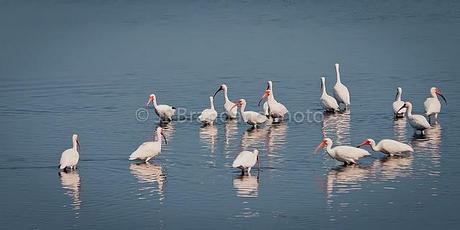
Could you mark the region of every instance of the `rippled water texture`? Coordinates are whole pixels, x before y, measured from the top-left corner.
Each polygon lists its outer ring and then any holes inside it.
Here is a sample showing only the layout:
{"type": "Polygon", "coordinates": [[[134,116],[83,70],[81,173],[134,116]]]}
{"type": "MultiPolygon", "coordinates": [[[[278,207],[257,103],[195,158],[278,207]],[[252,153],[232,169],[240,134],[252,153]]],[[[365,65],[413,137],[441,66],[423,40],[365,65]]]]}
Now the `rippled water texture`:
{"type": "MultiPolygon", "coordinates": [[[[460,51],[460,2],[454,1],[195,1],[0,1],[0,205],[0,225],[7,229],[296,229],[302,228],[385,229],[455,229],[460,222],[457,212],[460,192],[458,140],[460,107],[458,55],[460,51]],[[230,100],[247,99],[247,110],[261,111],[257,103],[265,88],[267,80],[273,80],[275,97],[293,113],[300,112],[319,115],[297,122],[293,119],[285,123],[264,126],[252,131],[245,123],[234,121],[218,121],[214,127],[202,127],[195,121],[197,114],[184,117],[163,127],[168,141],[160,155],[147,164],[128,161],[128,156],[143,142],[151,139],[158,119],[150,108],[144,115],[145,121],[136,120],[136,111],[144,109],[150,93],[155,93],[159,103],[185,108],[187,115],[208,107],[208,99],[222,83],[228,84],[230,100]],[[388,158],[383,153],[374,153],[356,166],[344,167],[323,153],[312,154],[324,135],[331,138],[335,144],[356,145],[366,138],[391,138],[413,145],[415,154],[388,158]],[[403,87],[403,99],[412,101],[416,113],[423,113],[423,103],[433,85],[440,87],[450,104],[443,106],[439,124],[427,131],[425,137],[416,137],[405,119],[393,120],[391,106],[397,86],[403,87]],[[327,91],[331,94],[335,78],[334,65],[337,61],[341,65],[342,81],[351,91],[351,109],[349,113],[321,115],[319,75],[326,76],[327,91]],[[79,133],[81,146],[79,168],[72,173],[58,173],[57,164],[63,150],[70,147],[72,133],[79,133]],[[261,170],[253,169],[250,176],[242,176],[230,166],[240,150],[260,150],[261,170]]],[[[222,113],[223,95],[218,93],[215,101],[217,110],[222,113]]]]}

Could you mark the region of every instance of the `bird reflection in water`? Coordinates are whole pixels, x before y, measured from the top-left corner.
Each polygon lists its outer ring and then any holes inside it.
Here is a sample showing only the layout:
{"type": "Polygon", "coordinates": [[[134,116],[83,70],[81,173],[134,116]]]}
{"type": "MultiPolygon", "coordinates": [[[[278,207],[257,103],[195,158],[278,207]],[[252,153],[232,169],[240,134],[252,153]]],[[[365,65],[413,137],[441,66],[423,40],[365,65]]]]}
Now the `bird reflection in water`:
{"type": "Polygon", "coordinates": [[[405,143],[407,143],[406,134],[406,124],[407,122],[405,118],[401,118],[399,119],[394,119],[393,126],[395,139],[398,141],[405,143]]]}
{"type": "Polygon", "coordinates": [[[327,175],[326,182],[326,191],[329,203],[333,202],[332,198],[337,194],[348,193],[354,190],[361,190],[361,182],[367,180],[371,174],[371,173],[368,167],[357,165],[343,166],[341,165],[330,170],[327,175]]]}
{"type": "Polygon", "coordinates": [[[259,181],[258,176],[246,175],[239,175],[233,179],[233,186],[236,191],[237,196],[240,197],[258,197],[258,191],[259,181]]]}
{"type": "Polygon", "coordinates": [[[232,141],[237,139],[238,131],[238,123],[237,119],[228,119],[230,120],[226,120],[224,127],[224,150],[227,154],[228,153],[233,149],[231,149],[232,143],[231,144],[232,141]]]}
{"type": "Polygon", "coordinates": [[[412,154],[408,154],[407,156],[391,156],[393,157],[388,156],[374,161],[371,166],[372,170],[377,173],[380,170],[379,178],[383,181],[391,181],[396,179],[399,177],[407,177],[411,175],[413,171],[412,165],[414,158],[412,154]]]}
{"type": "Polygon", "coordinates": [[[253,148],[261,149],[262,147],[265,143],[269,127],[265,127],[263,128],[250,128],[246,130],[243,134],[241,138],[241,151],[249,149],[255,149],[253,148]]]}
{"type": "Polygon", "coordinates": [[[441,125],[437,124],[428,129],[425,130],[425,136],[413,136],[411,143],[416,153],[420,153],[421,154],[426,153],[430,154],[432,164],[439,167],[441,154],[440,153],[440,147],[442,140],[441,141],[442,135],[441,137],[442,132],[441,125]]]}
{"type": "MultiPolygon", "coordinates": [[[[236,191],[237,197],[244,198],[257,198],[259,194],[258,192],[259,180],[259,175],[255,176],[249,175],[238,175],[233,180],[233,186],[236,191]]],[[[260,215],[258,211],[252,210],[250,206],[250,202],[246,199],[242,203],[243,209],[239,213],[234,216],[237,218],[250,218],[257,217],[260,215]]]]}
{"type": "Polygon", "coordinates": [[[326,112],[323,114],[322,127],[323,137],[328,137],[335,140],[336,145],[351,145],[350,128],[350,114],[349,110],[344,112],[336,113],[330,113],[326,112]]]}
{"type": "Polygon", "coordinates": [[[139,193],[137,194],[141,200],[158,195],[158,200],[161,201],[165,199],[164,189],[166,178],[162,171],[162,166],[148,163],[132,163],[129,168],[131,173],[138,181],[138,182],[142,187],[138,189],[139,193]]]}
{"type": "Polygon", "coordinates": [[[200,128],[199,137],[200,135],[200,140],[208,146],[206,146],[210,151],[211,153],[215,153],[216,149],[216,143],[218,131],[217,127],[213,125],[208,125],[200,128]]]}
{"type": "Polygon", "coordinates": [[[59,172],[59,175],[61,183],[62,188],[65,190],[65,194],[69,196],[72,200],[71,205],[78,216],[78,210],[80,210],[81,201],[80,198],[80,177],[77,170],[74,171],[66,172],[59,172]]]}

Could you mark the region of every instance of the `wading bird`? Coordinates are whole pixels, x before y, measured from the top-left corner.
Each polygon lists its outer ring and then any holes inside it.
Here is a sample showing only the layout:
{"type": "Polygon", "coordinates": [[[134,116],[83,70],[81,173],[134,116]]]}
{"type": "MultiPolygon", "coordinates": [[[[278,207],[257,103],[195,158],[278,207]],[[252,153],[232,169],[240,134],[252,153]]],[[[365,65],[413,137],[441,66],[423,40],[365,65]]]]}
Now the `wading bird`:
{"type": "Polygon", "coordinates": [[[389,139],[382,139],[377,145],[376,142],[372,139],[365,139],[361,144],[357,146],[359,148],[365,145],[369,145],[373,151],[385,153],[386,154],[392,156],[403,153],[410,153],[414,152],[413,148],[410,146],[404,143],[389,139]]]}
{"type": "Polygon", "coordinates": [[[332,112],[339,111],[340,109],[340,108],[335,98],[327,94],[326,89],[325,77],[321,77],[321,95],[320,100],[321,104],[325,111],[332,112]]]}
{"type": "Polygon", "coordinates": [[[269,115],[273,120],[275,122],[279,122],[284,119],[285,114],[288,112],[287,108],[282,104],[276,101],[271,90],[267,89],[264,93],[258,104],[260,106],[261,101],[265,98],[267,98],[268,111],[269,115]]]}
{"type": "Polygon", "coordinates": [[[404,117],[404,113],[406,112],[406,108],[399,110],[404,104],[404,101],[402,101],[402,89],[401,87],[397,87],[397,91],[396,93],[395,100],[392,105],[395,118],[400,118],[404,117]]]}
{"type": "Polygon", "coordinates": [[[224,108],[228,119],[235,119],[237,116],[237,108],[234,108],[235,103],[229,100],[228,95],[228,89],[226,85],[224,84],[222,84],[212,97],[215,98],[216,94],[221,91],[225,92],[224,93],[224,100],[225,100],[224,104],[224,108]]]}
{"type": "Polygon", "coordinates": [[[161,127],[157,127],[156,132],[156,142],[155,140],[149,141],[143,143],[129,156],[129,160],[136,160],[138,159],[147,162],[152,158],[160,154],[161,150],[161,139],[163,138],[165,142],[165,144],[167,144],[167,140],[163,133],[162,129],[161,127]]]}
{"type": "Polygon", "coordinates": [[[403,108],[407,108],[405,115],[409,123],[414,129],[415,133],[416,133],[418,129],[421,133],[421,135],[424,135],[424,130],[430,128],[431,126],[427,120],[423,115],[413,114],[412,113],[412,103],[408,102],[405,102],[403,106],[399,109],[402,110],[403,108]]]}
{"type": "Polygon", "coordinates": [[[65,150],[61,155],[59,167],[60,170],[62,170],[66,171],[67,168],[70,168],[70,170],[76,169],[79,159],[79,152],[78,152],[80,148],[79,138],[77,134],[73,134],[72,139],[72,148],[65,150]]]}
{"type": "Polygon", "coordinates": [[[240,106],[240,114],[243,121],[254,127],[252,128],[257,128],[258,125],[265,123],[268,119],[265,115],[252,111],[245,111],[246,104],[246,100],[244,99],[239,99],[237,103],[233,107],[240,106]]]}
{"type": "Polygon", "coordinates": [[[440,113],[441,109],[441,104],[437,96],[439,95],[444,101],[447,106],[447,101],[445,97],[442,94],[440,89],[436,87],[432,87],[430,90],[431,97],[429,97],[425,100],[424,104],[425,110],[425,114],[429,119],[429,123],[431,123],[431,117],[434,116],[435,118],[435,123],[439,122],[438,121],[438,114],[440,113]]]}
{"type": "Polygon", "coordinates": [[[335,65],[336,72],[336,76],[337,78],[336,83],[333,88],[333,93],[334,97],[337,101],[338,104],[344,104],[345,106],[345,110],[349,108],[350,104],[350,95],[348,89],[345,85],[341,83],[341,79],[339,69],[339,65],[337,62],[335,65]]]}
{"type": "Polygon", "coordinates": [[[147,103],[146,106],[149,106],[150,103],[153,103],[155,111],[159,118],[161,123],[169,123],[171,120],[172,122],[172,117],[174,114],[176,110],[176,108],[172,106],[166,105],[158,105],[157,103],[155,94],[151,94],[147,103]]]}
{"type": "Polygon", "coordinates": [[[344,163],[344,165],[353,164],[358,164],[358,160],[363,157],[370,156],[369,152],[363,149],[358,148],[350,146],[337,146],[333,148],[332,147],[333,143],[331,139],[329,138],[324,138],[322,142],[319,144],[315,150],[315,154],[316,153],[322,148],[326,147],[326,151],[325,151],[331,158],[344,163]]]}
{"type": "Polygon", "coordinates": [[[217,117],[217,112],[214,107],[213,97],[211,95],[209,98],[210,104],[210,108],[203,110],[199,117],[197,118],[205,125],[212,125],[215,121],[217,117]]]}
{"type": "Polygon", "coordinates": [[[257,162],[258,164],[258,170],[260,170],[260,163],[258,153],[259,153],[257,149],[256,148],[253,152],[249,151],[243,151],[239,153],[239,154],[233,162],[232,167],[234,168],[238,168],[242,170],[242,174],[243,176],[246,171],[250,176],[250,171],[252,167],[254,167],[257,162]]]}

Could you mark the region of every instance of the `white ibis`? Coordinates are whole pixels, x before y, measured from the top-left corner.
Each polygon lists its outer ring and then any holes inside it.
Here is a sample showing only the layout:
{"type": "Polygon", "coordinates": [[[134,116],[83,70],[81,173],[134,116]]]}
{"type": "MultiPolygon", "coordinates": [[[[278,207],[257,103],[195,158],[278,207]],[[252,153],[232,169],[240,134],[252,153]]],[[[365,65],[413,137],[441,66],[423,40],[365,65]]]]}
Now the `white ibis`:
{"type": "Polygon", "coordinates": [[[282,121],[285,115],[288,111],[286,107],[282,104],[276,101],[271,90],[265,90],[264,94],[263,95],[258,104],[260,105],[260,102],[265,98],[267,98],[268,110],[269,116],[275,121],[282,121]]]}
{"type": "Polygon", "coordinates": [[[157,99],[155,95],[156,94],[151,94],[147,103],[146,106],[149,106],[150,103],[153,103],[155,111],[155,112],[158,116],[160,118],[160,122],[165,123],[172,121],[172,116],[175,114],[176,108],[172,106],[166,105],[158,105],[157,103],[157,99]]]}
{"type": "Polygon", "coordinates": [[[425,110],[425,114],[429,119],[430,124],[431,122],[431,117],[434,116],[435,118],[435,122],[439,121],[438,120],[438,115],[440,112],[441,108],[441,104],[437,96],[439,95],[444,101],[447,106],[447,101],[445,97],[442,94],[440,89],[436,87],[432,87],[430,90],[431,97],[429,97],[425,100],[424,104],[425,110]]]}
{"type": "Polygon", "coordinates": [[[325,77],[321,77],[321,95],[320,100],[322,107],[326,110],[324,111],[333,112],[341,110],[335,98],[327,94],[326,89],[325,77]]]}
{"type": "Polygon", "coordinates": [[[410,102],[405,102],[403,106],[399,109],[402,110],[403,108],[407,108],[405,115],[410,125],[414,128],[414,129],[416,133],[418,129],[421,133],[421,135],[424,135],[424,130],[430,128],[431,126],[429,122],[427,120],[423,115],[413,114],[412,113],[412,103],[410,102]]]}
{"type": "Polygon", "coordinates": [[[203,110],[201,114],[198,118],[200,121],[201,122],[206,125],[212,125],[216,119],[218,114],[214,107],[213,97],[211,95],[209,98],[210,104],[210,108],[203,110]]]}
{"type": "Polygon", "coordinates": [[[349,108],[350,102],[350,97],[348,89],[345,85],[341,83],[341,79],[339,69],[339,65],[337,62],[335,65],[336,72],[336,76],[337,78],[336,83],[333,88],[333,90],[334,98],[337,100],[338,104],[343,104],[345,105],[345,109],[349,108]]]}
{"type": "Polygon", "coordinates": [[[239,105],[240,107],[240,113],[242,120],[255,128],[259,125],[265,123],[268,119],[265,115],[252,111],[245,111],[246,104],[246,100],[244,99],[239,99],[238,102],[233,106],[235,107],[239,105]]]}
{"type": "Polygon", "coordinates": [[[363,149],[358,148],[350,146],[337,146],[333,148],[332,147],[333,143],[331,139],[329,138],[324,138],[322,142],[319,144],[315,150],[315,153],[318,152],[321,148],[326,147],[326,152],[331,158],[344,163],[344,165],[351,164],[358,164],[358,160],[363,157],[370,156],[369,152],[363,149]]]}
{"type": "Polygon", "coordinates": [[[357,146],[358,148],[362,146],[367,145],[371,146],[372,150],[378,152],[376,151],[382,152],[388,155],[392,156],[403,153],[410,153],[414,152],[413,148],[410,146],[404,143],[402,143],[398,141],[390,139],[382,139],[377,145],[376,142],[372,139],[365,139],[361,144],[357,146]]]}
{"type": "Polygon", "coordinates": [[[161,127],[157,127],[156,132],[156,140],[144,142],[129,156],[129,160],[137,160],[137,159],[146,161],[147,162],[152,158],[158,155],[161,151],[161,138],[163,138],[165,142],[165,144],[167,144],[167,140],[162,131],[163,130],[161,127]]]}
{"type": "Polygon", "coordinates": [[[215,99],[216,94],[221,91],[225,92],[224,93],[224,100],[225,100],[224,104],[224,108],[226,112],[227,118],[231,119],[235,119],[237,116],[237,108],[234,108],[235,103],[229,100],[228,95],[228,89],[226,85],[224,84],[222,84],[213,96],[215,99]]]}
{"type": "Polygon", "coordinates": [[[72,144],[73,144],[72,148],[65,150],[61,155],[59,167],[60,170],[64,170],[64,171],[68,168],[70,168],[70,170],[75,169],[78,163],[79,159],[79,152],[78,152],[80,147],[79,138],[77,134],[73,134],[72,139],[72,144]]]}
{"type": "Polygon", "coordinates": [[[276,101],[274,97],[273,87],[273,83],[270,79],[268,82],[267,80],[267,88],[259,102],[259,106],[260,106],[260,102],[266,97],[268,97],[266,102],[263,105],[264,114],[269,117],[273,118],[274,121],[279,121],[283,119],[285,115],[288,111],[284,105],[276,101]],[[267,92],[270,91],[269,95],[267,92]]]}
{"type": "Polygon", "coordinates": [[[406,108],[399,110],[404,104],[404,101],[402,101],[402,89],[401,87],[397,87],[397,91],[396,93],[395,100],[392,105],[395,118],[399,118],[404,117],[404,113],[406,112],[406,108]]]}
{"type": "Polygon", "coordinates": [[[252,167],[254,167],[257,162],[258,164],[258,170],[260,170],[260,163],[258,153],[259,153],[257,149],[256,148],[253,152],[249,151],[243,151],[239,153],[239,154],[233,162],[232,167],[234,168],[238,168],[242,170],[242,172],[243,176],[246,171],[250,176],[250,171],[252,167]]]}

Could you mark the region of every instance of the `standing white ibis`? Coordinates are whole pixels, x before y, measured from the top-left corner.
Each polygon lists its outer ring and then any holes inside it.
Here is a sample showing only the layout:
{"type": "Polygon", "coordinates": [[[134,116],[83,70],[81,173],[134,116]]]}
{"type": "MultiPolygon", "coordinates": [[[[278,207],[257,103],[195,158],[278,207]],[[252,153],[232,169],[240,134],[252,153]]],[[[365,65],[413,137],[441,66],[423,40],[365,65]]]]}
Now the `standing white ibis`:
{"type": "Polygon", "coordinates": [[[216,98],[215,97],[218,92],[223,91],[224,93],[224,101],[225,99],[224,105],[224,109],[226,112],[227,118],[230,119],[235,119],[237,116],[237,108],[234,107],[234,105],[236,104],[229,100],[228,95],[228,89],[226,85],[224,84],[222,84],[212,97],[216,98]]]}
{"type": "Polygon", "coordinates": [[[315,150],[315,153],[318,152],[321,148],[326,147],[326,152],[331,158],[344,163],[344,165],[351,164],[358,164],[358,160],[363,157],[370,156],[369,152],[363,149],[358,148],[350,146],[337,146],[333,148],[332,147],[333,143],[331,139],[329,138],[324,138],[322,142],[319,144],[315,150]]]}
{"type": "Polygon", "coordinates": [[[165,123],[172,121],[172,116],[175,114],[176,108],[172,106],[166,105],[158,105],[157,103],[157,99],[155,95],[156,94],[151,94],[147,103],[146,106],[149,106],[150,103],[153,103],[155,111],[155,112],[158,116],[160,118],[160,122],[165,123]]]}
{"type": "Polygon", "coordinates": [[[233,106],[235,107],[239,105],[240,107],[240,114],[243,121],[254,127],[252,128],[256,128],[259,125],[265,123],[268,119],[266,116],[257,112],[251,111],[245,111],[246,104],[246,100],[244,99],[239,99],[237,103],[233,106]]]}
{"type": "Polygon", "coordinates": [[[215,121],[217,117],[217,112],[214,107],[213,97],[211,95],[209,98],[210,104],[210,108],[203,110],[201,114],[198,118],[204,125],[212,125],[215,121]]]}
{"type": "Polygon", "coordinates": [[[403,106],[399,109],[402,110],[403,108],[407,108],[405,115],[410,125],[411,125],[414,129],[416,133],[418,129],[421,133],[421,135],[424,135],[424,130],[430,128],[431,126],[427,120],[423,115],[413,114],[412,113],[412,103],[408,102],[405,102],[403,106]]]}
{"type": "Polygon", "coordinates": [[[395,118],[399,118],[404,117],[405,111],[406,113],[406,108],[399,110],[404,104],[404,101],[402,101],[402,89],[401,87],[397,87],[397,91],[396,93],[395,100],[392,105],[395,118]]]}
{"type": "Polygon", "coordinates": [[[414,152],[413,148],[410,146],[404,143],[402,143],[398,141],[390,139],[382,139],[377,145],[376,142],[372,139],[365,139],[361,144],[357,146],[358,148],[362,146],[367,145],[371,146],[372,150],[377,152],[382,152],[388,155],[392,156],[403,153],[410,153],[414,152]]]}
{"type": "Polygon", "coordinates": [[[161,127],[157,127],[156,132],[156,142],[155,140],[149,141],[143,143],[129,156],[129,160],[136,160],[138,159],[147,162],[152,158],[158,155],[161,151],[161,138],[163,138],[165,142],[165,144],[167,144],[167,140],[162,131],[163,130],[161,127]]]}
{"type": "Polygon", "coordinates": [[[269,116],[276,122],[283,120],[285,115],[288,111],[286,107],[282,104],[276,101],[271,90],[265,90],[265,91],[263,95],[258,104],[259,106],[261,101],[265,98],[267,98],[268,110],[269,116]]]}
{"type": "Polygon", "coordinates": [[[350,97],[348,89],[345,85],[341,83],[341,79],[339,69],[339,65],[337,62],[335,65],[336,72],[336,76],[337,78],[336,83],[333,88],[333,94],[335,99],[337,100],[338,104],[344,104],[345,106],[345,110],[349,108],[350,104],[350,97]]]}
{"type": "Polygon", "coordinates": [[[325,77],[321,77],[321,95],[320,100],[322,107],[326,110],[324,111],[333,112],[341,110],[335,98],[327,94],[326,89],[325,77]]]}
{"type": "Polygon", "coordinates": [[[437,96],[439,95],[444,101],[447,106],[447,101],[445,97],[442,94],[440,89],[436,87],[432,87],[430,90],[431,97],[429,97],[425,100],[424,104],[425,110],[425,114],[429,119],[430,124],[431,122],[431,117],[433,116],[435,117],[435,121],[437,124],[438,120],[438,115],[440,112],[441,108],[441,104],[437,96]]]}
{"type": "Polygon", "coordinates": [[[265,97],[269,97],[265,103],[263,105],[264,114],[268,117],[274,118],[273,119],[273,121],[278,122],[284,118],[285,113],[289,112],[288,111],[284,105],[278,102],[274,99],[273,84],[271,80],[267,81],[267,86],[266,90],[264,94],[259,102],[259,107],[261,102],[265,97]],[[270,91],[270,95],[265,95],[267,92],[268,89],[270,91]],[[272,99],[269,98],[271,97],[272,99]]]}
{"type": "Polygon", "coordinates": [[[78,152],[80,147],[79,138],[77,134],[73,134],[72,139],[72,148],[68,149],[63,152],[62,152],[60,160],[59,169],[64,171],[68,168],[70,168],[70,170],[76,169],[79,159],[79,152],[78,152]]]}
{"type": "Polygon", "coordinates": [[[234,168],[238,168],[242,170],[242,172],[243,176],[246,171],[250,176],[250,171],[252,167],[254,167],[257,162],[258,164],[258,170],[260,170],[260,163],[258,153],[259,153],[257,149],[256,148],[253,152],[249,151],[243,151],[239,153],[239,154],[233,162],[232,167],[234,168]]]}

